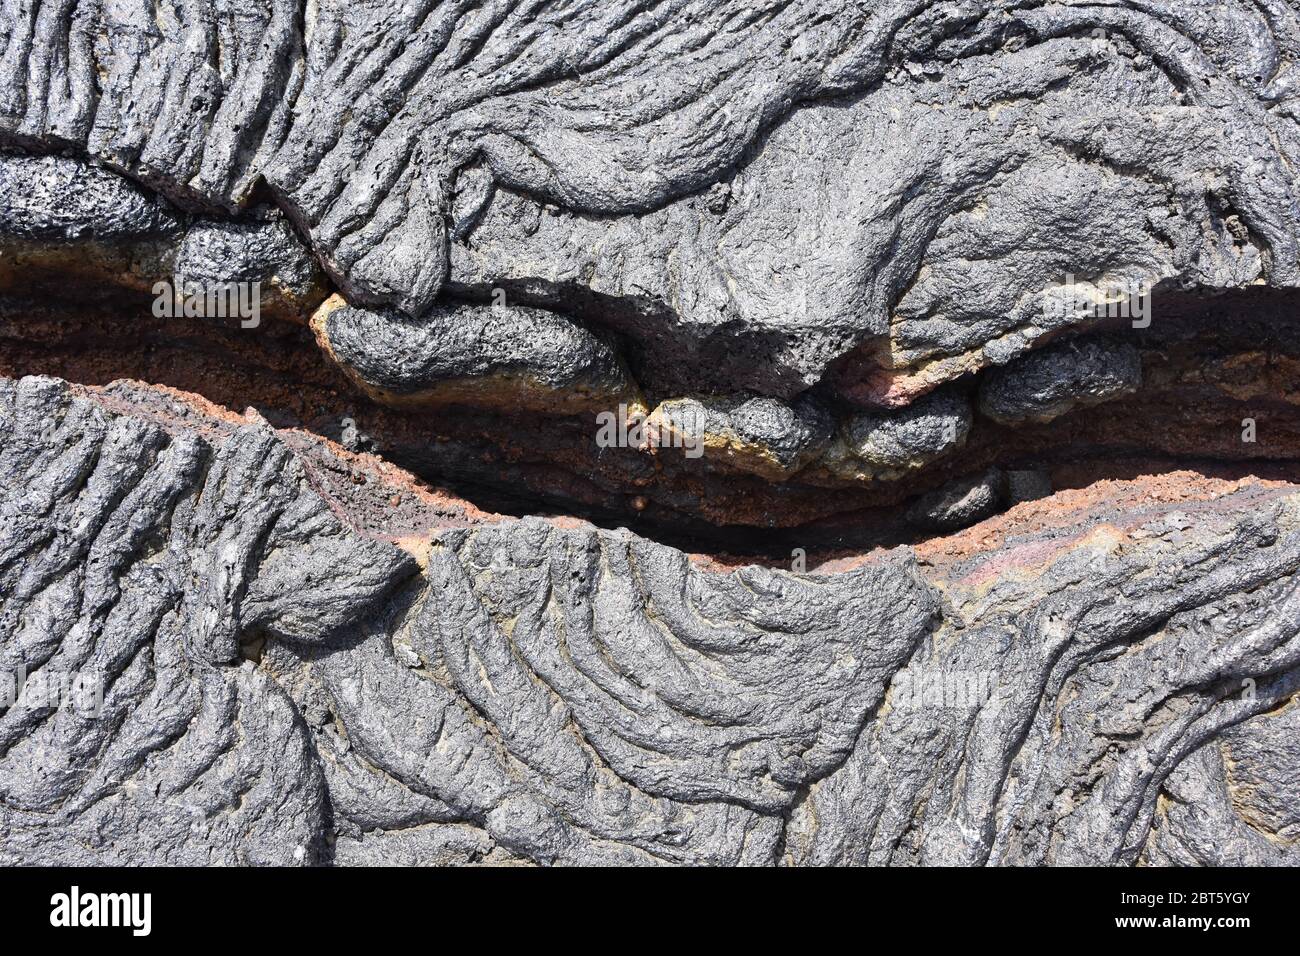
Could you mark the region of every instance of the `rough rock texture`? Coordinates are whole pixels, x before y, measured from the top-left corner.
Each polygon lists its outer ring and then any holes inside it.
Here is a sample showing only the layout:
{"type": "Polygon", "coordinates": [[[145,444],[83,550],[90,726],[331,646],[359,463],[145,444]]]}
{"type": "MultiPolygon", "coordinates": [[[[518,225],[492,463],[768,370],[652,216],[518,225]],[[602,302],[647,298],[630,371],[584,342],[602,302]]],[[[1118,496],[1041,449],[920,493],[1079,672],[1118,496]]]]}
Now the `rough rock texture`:
{"type": "Polygon", "coordinates": [[[0,864],[549,865],[553,864],[1254,865],[1300,862],[1300,204],[1300,7],[1295,0],[600,0],[332,0],[138,5],[100,0],[0,0],[0,864]]]}
{"type": "Polygon", "coordinates": [[[274,317],[300,320],[325,297],[324,274],[281,212],[265,206],[249,210],[248,221],[234,222],[187,215],[162,198],[101,167],[62,157],[37,157],[0,153],[0,287],[51,296],[67,296],[72,288],[80,299],[107,299],[134,292],[159,296],[166,285],[171,315],[183,316],[185,299],[236,283],[250,283],[247,298],[274,317]]]}
{"type": "Polygon", "coordinates": [[[292,863],[319,860],[325,808],[323,778],[304,725],[283,688],[239,660],[240,644],[260,634],[309,643],[336,634],[368,613],[416,566],[406,554],[353,536],[309,486],[305,471],[263,422],[229,426],[219,444],[202,439],[196,430],[165,427],[144,417],[118,415],[51,380],[27,379],[0,386],[0,470],[3,474],[3,649],[6,675],[31,681],[46,673],[93,675],[105,687],[101,712],[92,714],[22,691],[0,717],[3,856],[6,862],[292,863]]]}
{"type": "Polygon", "coordinates": [[[971,429],[973,417],[969,402],[962,395],[951,392],[936,392],[924,397],[902,409],[864,412],[853,415],[844,424],[842,442],[828,455],[827,468],[838,475],[869,479],[874,476],[892,477],[913,471],[942,457],[963,444],[971,429]]]}
{"type": "Polygon", "coordinates": [[[290,318],[306,311],[322,299],[324,286],[319,267],[282,216],[269,215],[261,221],[235,223],[198,220],[186,233],[177,250],[173,268],[175,285],[182,289],[194,285],[204,288],[235,283],[258,283],[261,307],[277,311],[290,318]]]}
{"type": "Polygon", "coordinates": [[[46,673],[93,672],[106,680],[101,714],[18,701],[0,716],[0,850],[6,862],[807,863],[1130,863],[1142,858],[1264,863],[1287,858],[1296,835],[1292,698],[1300,684],[1300,490],[1282,484],[1191,482],[1164,501],[1137,482],[1110,491],[1134,502],[1119,522],[1103,493],[1022,506],[981,531],[984,543],[959,538],[796,573],[758,567],[716,571],[635,535],[567,523],[482,517],[434,500],[391,469],[265,422],[126,383],[97,391],[31,377],[0,387],[4,663],[37,684],[46,673]],[[421,500],[414,514],[374,509],[392,494],[421,500]]]}
{"type": "Polygon", "coordinates": [[[1278,840],[1259,817],[1260,797],[1243,781],[1258,778],[1265,789],[1286,787],[1289,745],[1231,779],[1212,769],[1236,738],[1280,741],[1294,705],[1300,649],[1300,591],[1293,576],[1299,559],[1294,490],[1242,489],[1220,499],[1137,505],[1121,523],[1097,524],[1094,514],[1047,513],[1050,532],[1002,538],[998,547],[970,556],[944,556],[935,566],[952,606],[942,628],[893,681],[889,708],[866,730],[848,764],[817,787],[792,822],[786,850],[798,862],[1129,864],[1163,854],[1201,852],[1205,863],[1257,863],[1295,855],[1286,836],[1278,840]],[[1236,836],[1225,844],[1221,825],[1236,836]]]}
{"type": "Polygon", "coordinates": [[[1006,425],[1027,421],[1049,422],[1078,407],[1100,404],[1138,391],[1141,385],[1142,363],[1138,350],[1130,344],[1113,344],[1102,341],[1084,339],[1042,349],[988,374],[980,381],[979,408],[985,416],[1006,425]]]}
{"type": "Polygon", "coordinates": [[[640,400],[616,353],[601,338],[553,313],[521,307],[462,304],[440,307],[416,320],[396,313],[354,308],[332,298],[319,310],[312,323],[322,349],[369,394],[388,405],[425,405],[461,402],[474,405],[558,411],[608,408],[640,400]]]}
{"type": "Polygon", "coordinates": [[[834,418],[816,398],[804,397],[791,404],[770,397],[739,397],[721,400],[714,398],[669,400],[659,405],[649,417],[650,426],[678,439],[683,448],[694,442],[701,457],[708,455],[709,465],[752,473],[775,481],[788,478],[819,458],[827,450],[833,436],[834,418]]]}
{"type": "Polygon", "coordinates": [[[0,236],[29,240],[130,239],[177,233],[182,223],[164,201],[115,174],[98,168],[57,157],[30,157],[9,154],[0,158],[0,236]]]}
{"type": "Polygon", "coordinates": [[[190,208],[233,211],[252,201],[259,182],[289,210],[351,301],[424,314],[443,288],[508,288],[558,307],[594,309],[638,341],[645,374],[679,389],[749,389],[787,398],[819,380],[833,361],[859,349],[868,369],[844,385],[867,401],[893,401],[968,369],[1007,360],[1047,334],[1087,319],[1087,309],[1057,307],[1069,274],[1090,283],[1294,286],[1300,276],[1291,167],[1300,157],[1294,114],[1297,11],[1284,0],[1205,5],[1194,0],[893,2],[563,2],[543,12],[528,4],[430,0],[412,5],[325,0],[305,7],[278,0],[240,6],[180,5],[165,19],[119,3],[12,2],[0,16],[0,130],[15,144],[71,149],[112,164],[190,208]]]}
{"type": "Polygon", "coordinates": [[[998,469],[991,469],[985,473],[966,478],[957,479],[921,497],[912,504],[908,513],[913,522],[931,530],[947,531],[969,526],[996,513],[1005,496],[1003,490],[1006,478],[998,469]]]}

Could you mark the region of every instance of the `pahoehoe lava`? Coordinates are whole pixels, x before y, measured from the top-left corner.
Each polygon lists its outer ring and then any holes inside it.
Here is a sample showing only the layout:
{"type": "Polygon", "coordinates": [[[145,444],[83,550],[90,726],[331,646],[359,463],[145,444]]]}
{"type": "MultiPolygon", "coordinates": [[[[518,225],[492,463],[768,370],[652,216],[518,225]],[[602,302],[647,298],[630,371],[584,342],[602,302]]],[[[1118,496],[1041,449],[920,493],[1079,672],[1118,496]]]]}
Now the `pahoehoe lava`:
{"type": "Polygon", "coordinates": [[[547,5],[449,0],[181,5],[163,16],[97,0],[0,5],[0,864],[1265,865],[1300,862],[1300,192],[1300,7],[1292,0],[774,2],[569,0],[547,5]]]}

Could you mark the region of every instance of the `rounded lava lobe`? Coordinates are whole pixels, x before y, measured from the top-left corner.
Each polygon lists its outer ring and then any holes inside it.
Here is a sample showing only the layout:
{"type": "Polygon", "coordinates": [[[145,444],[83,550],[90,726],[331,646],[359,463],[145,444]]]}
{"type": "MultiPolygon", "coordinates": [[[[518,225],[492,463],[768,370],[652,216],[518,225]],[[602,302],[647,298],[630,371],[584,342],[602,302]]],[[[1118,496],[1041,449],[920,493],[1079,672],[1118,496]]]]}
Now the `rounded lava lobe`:
{"type": "Polygon", "coordinates": [[[916,466],[934,460],[964,443],[972,425],[973,412],[965,396],[952,390],[943,390],[922,398],[903,409],[860,413],[850,419],[845,430],[851,450],[863,461],[872,466],[890,469],[916,466]]]}
{"type": "Polygon", "coordinates": [[[115,173],[64,157],[7,155],[0,158],[0,236],[31,240],[62,241],[87,240],[111,241],[173,234],[181,228],[182,220],[165,201],[115,173]]]}
{"type": "Polygon", "coordinates": [[[979,409],[985,416],[1005,424],[1032,422],[1047,423],[1076,408],[1100,404],[1137,391],[1142,383],[1141,355],[1133,345],[1101,339],[1081,339],[1062,343],[1032,353],[1003,367],[989,371],[982,380],[979,391],[979,409]]]}
{"type": "Polygon", "coordinates": [[[810,451],[814,453],[829,441],[832,425],[830,415],[813,400],[805,398],[791,404],[771,398],[761,397],[748,400],[730,412],[731,427],[744,442],[765,448],[783,467],[792,468],[808,459],[810,451]]]}
{"type": "Polygon", "coordinates": [[[976,523],[995,514],[1003,504],[1005,479],[1003,474],[998,468],[992,468],[983,473],[956,479],[918,499],[907,511],[907,517],[910,522],[925,530],[937,532],[953,531],[976,523]]]}
{"type": "Polygon", "coordinates": [[[332,310],[325,318],[323,332],[331,355],[367,387],[398,398],[458,399],[473,391],[481,403],[491,403],[492,389],[506,387],[514,397],[533,407],[605,404],[627,394],[633,388],[614,349],[604,340],[558,315],[534,308],[453,304],[438,307],[416,320],[391,310],[378,311],[347,306],[332,310]]]}
{"type": "Polygon", "coordinates": [[[266,221],[244,222],[200,221],[189,229],[179,247],[175,270],[178,281],[208,284],[238,282],[272,282],[296,298],[305,298],[318,286],[321,277],[310,253],[284,219],[277,217],[266,221]]]}
{"type": "Polygon", "coordinates": [[[706,448],[709,463],[757,475],[771,481],[783,481],[802,469],[824,452],[833,438],[834,418],[822,404],[810,396],[804,396],[791,403],[768,397],[678,398],[662,402],[650,417],[651,424],[678,437],[686,448],[697,447],[703,455],[706,448]]]}

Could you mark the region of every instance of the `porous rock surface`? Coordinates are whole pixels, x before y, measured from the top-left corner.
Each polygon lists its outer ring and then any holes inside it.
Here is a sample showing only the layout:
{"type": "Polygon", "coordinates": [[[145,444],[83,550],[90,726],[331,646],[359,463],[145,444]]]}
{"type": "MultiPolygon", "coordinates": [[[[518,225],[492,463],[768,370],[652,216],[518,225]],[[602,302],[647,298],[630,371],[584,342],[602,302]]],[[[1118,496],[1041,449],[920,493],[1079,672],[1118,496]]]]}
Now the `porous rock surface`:
{"type": "Polygon", "coordinates": [[[547,410],[601,410],[640,399],[615,351],[598,336],[547,311],[514,306],[466,305],[435,309],[416,319],[396,313],[353,308],[339,301],[327,302],[312,321],[321,348],[367,392],[388,405],[440,404],[458,400],[476,405],[547,410]]]}
{"type": "Polygon", "coordinates": [[[199,2],[153,7],[99,0],[0,0],[0,864],[1262,865],[1300,863],[1300,402],[1299,9],[1293,0],[881,0],[676,0],[199,2]],[[258,282],[266,324],[157,310],[158,290],[258,282]],[[612,445],[593,438],[612,414],[612,445]]]}
{"type": "Polygon", "coordinates": [[[5,862],[544,863],[1132,863],[1142,859],[1259,862],[1294,860],[1292,698],[1300,659],[1300,492],[1290,485],[1222,482],[1114,513],[1104,498],[1030,510],[990,531],[996,542],[893,550],[803,574],[769,568],[713,569],[631,533],[563,522],[493,518],[432,497],[380,462],[179,396],[127,383],[96,390],[30,377],[0,385],[4,664],[27,673],[97,672],[106,688],[99,715],[21,698],[0,715],[0,856],[5,862]],[[389,496],[424,502],[399,520],[389,496]]]}
{"type": "Polygon", "coordinates": [[[482,4],[468,0],[290,3],[182,4],[158,18],[131,4],[13,0],[0,9],[0,132],[17,145],[76,152],[120,169],[191,209],[236,211],[267,191],[288,211],[354,305],[391,305],[418,318],[444,290],[511,289],[528,303],[601,314],[636,342],[643,376],[680,390],[752,390],[786,399],[820,380],[835,361],[851,355],[866,367],[845,386],[865,401],[898,401],[969,369],[1006,361],[1045,336],[1089,319],[1089,311],[1058,301],[1067,281],[1228,288],[1259,282],[1291,289],[1300,279],[1293,167],[1300,155],[1294,112],[1300,20],[1288,0],[1129,0],[1107,4],[1068,0],[718,2],[694,0],[482,4]]]}

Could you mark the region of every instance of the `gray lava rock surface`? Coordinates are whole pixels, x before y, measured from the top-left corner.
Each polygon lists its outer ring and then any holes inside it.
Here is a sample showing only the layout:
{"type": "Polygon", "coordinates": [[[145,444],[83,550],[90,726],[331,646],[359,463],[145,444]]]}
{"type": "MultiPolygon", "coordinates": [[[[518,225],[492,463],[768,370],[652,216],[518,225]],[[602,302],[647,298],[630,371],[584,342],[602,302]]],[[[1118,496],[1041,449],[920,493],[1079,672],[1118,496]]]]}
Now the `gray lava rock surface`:
{"type": "Polygon", "coordinates": [[[1026,421],[1049,422],[1074,409],[1103,403],[1138,391],[1142,380],[1142,366],[1139,351],[1130,344],[1083,339],[1038,350],[1004,367],[991,370],[981,380],[978,401],[980,413],[1007,425],[1026,421]]]}
{"type": "Polygon", "coordinates": [[[987,863],[1294,862],[1294,731],[1279,704],[1295,693],[1300,665],[1300,495],[1293,488],[1248,487],[1210,499],[1098,516],[1085,510],[1003,548],[923,565],[901,548],[834,573],[699,569],[680,552],[627,533],[513,518],[431,531],[422,567],[392,538],[352,523],[349,503],[319,469],[335,453],[252,418],[224,419],[137,385],[85,391],[48,378],[0,384],[0,568],[0,660],[27,685],[0,713],[0,858],[6,862],[543,863],[987,863]],[[97,713],[37,693],[62,673],[99,674],[105,691],[97,713]],[[1086,536],[1103,519],[1109,534],[1086,536]]]}
{"type": "Polygon", "coordinates": [[[206,286],[225,283],[256,282],[276,286],[284,295],[304,300],[309,298],[320,282],[319,271],[311,255],[281,216],[258,222],[198,221],[187,231],[178,248],[174,265],[177,284],[196,282],[206,286]]]}
{"type": "Polygon", "coordinates": [[[1071,280],[1148,287],[1171,281],[1226,289],[1256,282],[1290,288],[1300,279],[1293,169],[1300,159],[1295,113],[1297,11],[1283,3],[1121,2],[994,0],[956,4],[800,0],[763,9],[743,1],[564,2],[552,17],[515,4],[320,1],[306,7],[280,0],[233,9],[181,5],[170,19],[142,16],[127,4],[41,2],[0,10],[0,134],[14,145],[75,150],[120,169],[189,208],[234,211],[252,201],[259,182],[291,213],[353,305],[392,306],[417,318],[435,305],[443,288],[516,287],[537,305],[601,316],[642,345],[642,375],[667,388],[795,396],[856,348],[888,346],[885,371],[934,383],[1024,352],[1042,337],[1091,319],[1092,310],[1062,307],[1059,294],[1071,280]]]}
{"type": "Polygon", "coordinates": [[[395,312],[342,307],[328,311],[319,324],[318,335],[328,354],[366,388],[399,399],[472,400],[482,404],[517,402],[524,405],[609,408],[628,397],[633,387],[613,347],[590,331],[550,312],[522,307],[457,304],[436,308],[418,320],[395,312]]]}
{"type": "MultiPolygon", "coordinates": [[[[1259,865],[1300,864],[1300,484],[1187,473],[1060,484],[1025,435],[1055,418],[1136,392],[1144,363],[1173,380],[1197,344],[1124,338],[1160,321],[1160,295],[1172,291],[1300,290],[1300,12],[1291,0],[395,0],[174,4],[163,14],[105,0],[22,0],[0,4],[0,864],[1259,865]],[[445,440],[452,450],[428,457],[472,481],[500,463],[522,486],[562,483],[580,501],[800,530],[824,519],[808,496],[837,496],[826,514],[858,508],[894,537],[796,572],[652,540],[657,526],[599,528],[575,516],[511,517],[483,511],[371,454],[395,432],[412,458],[445,440]],[[188,341],[209,369],[287,406],[242,414],[162,386],[120,381],[104,387],[24,374],[26,362],[50,361],[65,376],[105,382],[108,346],[155,280],[267,283],[285,322],[264,337],[170,324],[140,352],[188,341]],[[657,429],[702,416],[704,459],[595,445],[582,430],[594,410],[631,409],[657,429]],[[43,300],[65,291],[75,308],[131,299],[83,341],[43,300]],[[338,447],[295,423],[290,406],[337,422],[338,447]]],[[[1240,340],[1214,370],[1232,412],[1288,404],[1276,394],[1292,356],[1244,355],[1240,340]]],[[[1095,432],[1080,413],[1058,427],[1103,446],[1118,433],[1099,408],[1095,432]]]]}
{"type": "Polygon", "coordinates": [[[1004,498],[1005,476],[996,468],[982,474],[953,480],[942,487],[921,497],[910,506],[906,515],[914,523],[931,531],[950,531],[971,525],[996,513],[1004,498]]]}
{"type": "Polygon", "coordinates": [[[0,238],[57,241],[92,240],[113,241],[174,234],[183,227],[183,219],[153,192],[134,185],[116,173],[60,157],[35,157],[0,154],[0,238]]]}
{"type": "Polygon", "coordinates": [[[936,459],[964,442],[970,430],[973,416],[969,401],[959,393],[944,391],[927,396],[900,410],[860,413],[849,420],[844,430],[851,452],[868,465],[880,468],[899,468],[923,464],[936,459]]]}

